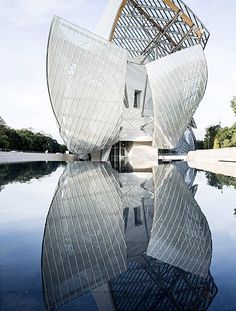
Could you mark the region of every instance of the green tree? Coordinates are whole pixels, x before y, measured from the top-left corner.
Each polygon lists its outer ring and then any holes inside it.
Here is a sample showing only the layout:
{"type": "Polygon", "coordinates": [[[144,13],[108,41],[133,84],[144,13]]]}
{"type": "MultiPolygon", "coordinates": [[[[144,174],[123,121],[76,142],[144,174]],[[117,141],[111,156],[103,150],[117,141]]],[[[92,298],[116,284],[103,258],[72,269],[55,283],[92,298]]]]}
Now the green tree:
{"type": "Polygon", "coordinates": [[[61,153],[65,153],[67,149],[68,148],[64,145],[60,145],[60,151],[61,153]]]}
{"type": "Polygon", "coordinates": [[[23,130],[18,130],[18,132],[21,137],[21,149],[22,151],[29,150],[33,151],[33,143],[35,134],[32,132],[26,129],[21,129],[23,130]]]}
{"type": "Polygon", "coordinates": [[[202,149],[204,149],[204,141],[200,140],[196,140],[196,148],[197,150],[202,149]]]}
{"type": "Polygon", "coordinates": [[[234,177],[222,175],[221,174],[217,174],[210,172],[206,172],[205,174],[206,176],[208,185],[213,186],[211,187],[215,187],[222,190],[223,186],[229,187],[232,186],[235,190],[236,188],[236,180],[234,177]]]}
{"type": "Polygon", "coordinates": [[[54,139],[48,136],[44,135],[40,133],[34,133],[26,129],[17,130],[1,125],[0,128],[0,149],[6,149],[24,151],[44,152],[47,150],[51,153],[61,152],[65,152],[66,148],[65,145],[61,145],[54,139]]]}
{"type": "Polygon", "coordinates": [[[206,132],[204,140],[204,149],[212,149],[214,145],[214,141],[217,134],[221,128],[221,126],[219,125],[211,125],[210,127],[206,128],[206,132]]]}
{"type": "Polygon", "coordinates": [[[230,103],[231,103],[231,107],[235,115],[236,115],[236,96],[233,96],[233,97],[230,103]]]}
{"type": "Polygon", "coordinates": [[[10,147],[10,143],[7,135],[3,134],[0,134],[0,149],[9,149],[10,147]]]}
{"type": "Polygon", "coordinates": [[[214,148],[223,148],[232,147],[236,147],[236,126],[235,124],[231,127],[226,127],[219,129],[219,130],[215,137],[214,142],[214,148]]]}

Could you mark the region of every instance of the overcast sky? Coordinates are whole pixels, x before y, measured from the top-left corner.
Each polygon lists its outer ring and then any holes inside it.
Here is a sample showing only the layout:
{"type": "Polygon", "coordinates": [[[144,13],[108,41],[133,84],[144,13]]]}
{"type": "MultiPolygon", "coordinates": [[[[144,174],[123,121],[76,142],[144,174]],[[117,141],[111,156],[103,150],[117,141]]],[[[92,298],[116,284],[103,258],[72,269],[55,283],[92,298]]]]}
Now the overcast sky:
{"type": "MultiPolygon", "coordinates": [[[[0,51],[0,115],[9,126],[17,128],[32,128],[50,134],[62,143],[51,108],[47,91],[46,78],[46,51],[49,28],[53,15],[57,15],[93,32],[108,0],[0,0],[0,36],[1,40],[0,51]]],[[[229,103],[233,95],[236,95],[236,42],[235,38],[236,20],[235,16],[236,8],[236,2],[231,0],[220,1],[216,0],[209,1],[203,0],[185,0],[186,4],[196,13],[211,33],[211,36],[206,49],[206,53],[209,70],[209,77],[207,90],[205,96],[194,116],[198,126],[196,133],[199,138],[203,137],[205,127],[220,122],[224,125],[231,125],[235,120],[229,103]]]]}

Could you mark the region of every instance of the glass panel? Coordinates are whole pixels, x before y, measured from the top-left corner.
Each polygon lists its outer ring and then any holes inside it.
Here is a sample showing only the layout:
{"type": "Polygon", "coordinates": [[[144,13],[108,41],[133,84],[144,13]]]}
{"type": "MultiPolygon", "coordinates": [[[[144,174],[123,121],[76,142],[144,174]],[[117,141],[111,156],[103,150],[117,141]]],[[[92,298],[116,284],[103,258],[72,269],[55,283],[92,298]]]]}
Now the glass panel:
{"type": "Polygon", "coordinates": [[[83,154],[90,153],[108,147],[117,142],[119,133],[123,107],[127,54],[125,50],[83,29],[60,18],[55,17],[52,23],[48,46],[47,59],[47,71],[48,85],[52,106],[59,126],[60,132],[69,150],[74,153],[83,154]]]}
{"type": "Polygon", "coordinates": [[[171,149],[175,148],[187,127],[201,100],[205,92],[207,81],[207,65],[202,46],[198,45],[193,47],[185,49],[150,63],[146,65],[149,80],[152,93],[154,113],[154,135],[153,142],[154,146],[163,149],[171,149]]]}

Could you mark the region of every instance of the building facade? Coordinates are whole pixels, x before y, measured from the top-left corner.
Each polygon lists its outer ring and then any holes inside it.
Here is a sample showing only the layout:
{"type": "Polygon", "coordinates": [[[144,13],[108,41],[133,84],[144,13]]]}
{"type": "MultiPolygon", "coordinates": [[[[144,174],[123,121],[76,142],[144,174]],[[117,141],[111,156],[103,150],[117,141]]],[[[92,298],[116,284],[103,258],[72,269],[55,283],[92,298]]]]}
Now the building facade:
{"type": "Polygon", "coordinates": [[[133,142],[147,145],[160,150],[169,150],[183,153],[194,149],[194,137],[192,128],[195,124],[193,116],[205,92],[207,81],[207,65],[204,53],[204,49],[209,38],[209,32],[195,14],[180,0],[109,0],[104,13],[94,33],[85,30],[58,17],[54,17],[51,25],[47,53],[47,77],[48,87],[51,103],[58,125],[61,136],[70,151],[84,157],[88,155],[97,155],[97,159],[107,159],[112,146],[118,142],[133,142]]]}

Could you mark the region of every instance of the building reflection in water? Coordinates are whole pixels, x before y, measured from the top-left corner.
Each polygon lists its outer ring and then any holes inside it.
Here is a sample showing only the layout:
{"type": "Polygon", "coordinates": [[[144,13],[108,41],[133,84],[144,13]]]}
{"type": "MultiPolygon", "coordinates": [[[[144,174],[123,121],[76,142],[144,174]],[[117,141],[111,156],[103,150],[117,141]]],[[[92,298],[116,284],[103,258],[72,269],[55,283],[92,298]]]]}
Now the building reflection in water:
{"type": "Polygon", "coordinates": [[[163,165],[154,170],[154,203],[155,209],[152,226],[150,239],[147,250],[147,255],[175,266],[181,268],[186,271],[203,277],[207,276],[209,270],[212,252],[212,248],[211,235],[208,224],[206,219],[190,191],[177,170],[172,166],[163,165]]]}
{"type": "Polygon", "coordinates": [[[204,310],[208,308],[217,292],[217,288],[209,271],[212,252],[211,236],[207,221],[193,197],[197,187],[193,184],[196,172],[182,163],[175,165],[160,165],[151,172],[117,173],[108,163],[78,162],[68,164],[58,184],[47,218],[44,236],[42,256],[42,272],[45,308],[50,311],[91,291],[99,310],[204,310]]]}
{"type": "Polygon", "coordinates": [[[44,236],[42,260],[44,293],[46,308],[50,310],[102,285],[116,276],[126,270],[126,247],[124,239],[124,231],[122,215],[122,204],[118,177],[118,173],[113,170],[108,164],[104,164],[89,162],[82,162],[80,163],[69,163],[66,169],[60,180],[48,214],[46,224],[44,236]]]}

